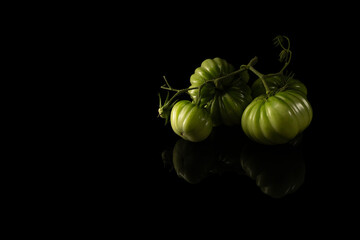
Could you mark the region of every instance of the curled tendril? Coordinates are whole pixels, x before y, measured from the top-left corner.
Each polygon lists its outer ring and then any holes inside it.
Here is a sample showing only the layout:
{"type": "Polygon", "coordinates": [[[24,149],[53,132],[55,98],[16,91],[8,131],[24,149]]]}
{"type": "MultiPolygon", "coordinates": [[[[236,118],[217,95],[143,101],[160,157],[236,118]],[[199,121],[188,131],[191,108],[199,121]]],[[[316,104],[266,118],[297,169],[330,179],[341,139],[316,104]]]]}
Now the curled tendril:
{"type": "Polygon", "coordinates": [[[273,39],[273,42],[276,47],[283,43],[284,40],[283,36],[279,35],[277,36],[273,39]]]}
{"type": "Polygon", "coordinates": [[[279,58],[280,62],[288,62],[290,55],[290,51],[286,49],[285,49],[281,51],[279,55],[279,58]]]}
{"type": "Polygon", "coordinates": [[[289,64],[291,60],[292,53],[290,49],[290,40],[289,38],[285,36],[279,35],[273,39],[273,42],[276,47],[280,46],[282,49],[282,50],[279,55],[279,61],[283,63],[284,61],[284,65],[280,72],[282,73],[289,64]],[[286,44],[285,43],[286,40],[286,44]],[[286,45],[286,47],[284,46],[286,45]]]}

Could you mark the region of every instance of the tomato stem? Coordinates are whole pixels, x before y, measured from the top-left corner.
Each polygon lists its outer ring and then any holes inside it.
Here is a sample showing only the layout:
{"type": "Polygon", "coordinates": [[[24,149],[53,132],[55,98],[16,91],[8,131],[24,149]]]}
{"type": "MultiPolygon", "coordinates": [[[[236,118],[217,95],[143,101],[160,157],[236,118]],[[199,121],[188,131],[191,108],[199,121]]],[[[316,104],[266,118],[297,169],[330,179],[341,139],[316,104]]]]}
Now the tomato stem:
{"type": "Polygon", "coordinates": [[[177,96],[187,92],[187,91],[191,90],[198,89],[198,87],[194,87],[185,89],[178,90],[169,88],[162,87],[160,88],[172,91],[176,91],[176,92],[168,101],[164,103],[163,108],[166,108],[177,96]]]}
{"type": "Polygon", "coordinates": [[[251,71],[260,78],[263,84],[266,91],[266,94],[269,94],[270,92],[270,90],[264,78],[264,74],[263,74],[256,70],[253,66],[249,64],[248,67],[250,71],[251,71]]]}
{"type": "Polygon", "coordinates": [[[165,90],[177,92],[168,100],[169,96],[169,93],[168,93],[163,105],[162,106],[160,94],[159,95],[159,107],[158,111],[159,113],[158,117],[159,116],[166,119],[166,123],[167,122],[169,115],[169,113],[171,109],[176,102],[177,100],[176,101],[177,96],[178,96],[184,93],[186,93],[190,90],[197,89],[200,87],[193,87],[185,89],[175,89],[171,87],[167,80],[165,76],[163,76],[164,80],[167,83],[162,86],[161,85],[161,89],[165,89],[165,90]],[[166,86],[167,84],[167,88],[166,86]]]}
{"type": "MultiPolygon", "coordinates": [[[[196,105],[199,106],[200,106],[201,102],[201,91],[202,89],[205,85],[206,84],[210,82],[206,82],[204,83],[198,87],[198,93],[196,105]]],[[[191,90],[190,88],[189,90],[191,90]]]]}
{"type": "Polygon", "coordinates": [[[220,81],[229,77],[235,75],[244,71],[247,70],[246,68],[242,67],[239,68],[241,69],[231,72],[231,73],[226,75],[212,80],[207,80],[209,81],[213,81],[215,85],[218,85],[219,81],[220,81]]]}

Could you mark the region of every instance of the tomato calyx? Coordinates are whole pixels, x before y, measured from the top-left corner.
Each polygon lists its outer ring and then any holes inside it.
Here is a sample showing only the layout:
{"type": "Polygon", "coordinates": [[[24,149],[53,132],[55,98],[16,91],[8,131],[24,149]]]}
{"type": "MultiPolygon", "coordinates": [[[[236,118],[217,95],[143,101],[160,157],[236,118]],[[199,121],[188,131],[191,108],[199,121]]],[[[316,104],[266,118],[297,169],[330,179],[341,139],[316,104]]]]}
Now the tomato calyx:
{"type": "Polygon", "coordinates": [[[169,96],[169,92],[168,91],[167,96],[163,104],[162,101],[160,93],[158,94],[159,98],[159,102],[158,117],[164,118],[165,120],[165,125],[167,125],[170,115],[172,107],[176,104],[178,100],[176,100],[171,103],[171,102],[172,101],[168,100],[169,96]]]}
{"type": "Polygon", "coordinates": [[[278,93],[286,91],[287,89],[283,87],[284,88],[274,89],[276,90],[271,90],[266,94],[262,95],[264,96],[264,101],[266,101],[270,98],[277,95],[278,93]]]}
{"type": "Polygon", "coordinates": [[[291,77],[292,79],[293,73],[292,75],[288,75],[286,76],[281,73],[273,74],[263,75],[254,69],[252,69],[252,71],[256,71],[256,73],[262,81],[264,87],[266,91],[265,93],[266,97],[265,99],[267,100],[268,98],[273,96],[280,92],[282,92],[288,90],[289,86],[288,81],[291,77]],[[273,76],[280,76],[282,81],[281,84],[274,89],[270,89],[266,81],[271,77],[275,77],[273,76]]]}

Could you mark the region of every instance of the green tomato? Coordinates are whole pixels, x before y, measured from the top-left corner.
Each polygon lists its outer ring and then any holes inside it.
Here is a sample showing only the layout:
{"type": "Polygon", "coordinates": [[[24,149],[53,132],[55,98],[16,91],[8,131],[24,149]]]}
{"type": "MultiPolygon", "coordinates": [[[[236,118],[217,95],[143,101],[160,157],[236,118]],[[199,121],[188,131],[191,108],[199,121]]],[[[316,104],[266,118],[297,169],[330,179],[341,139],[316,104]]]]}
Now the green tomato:
{"type": "Polygon", "coordinates": [[[253,100],[247,107],[243,113],[241,122],[242,128],[247,136],[256,142],[269,145],[281,144],[289,142],[308,127],[312,119],[313,115],[312,107],[306,98],[301,92],[294,90],[287,90],[283,91],[279,91],[275,93],[267,95],[261,95],[253,100]]]}
{"type": "Polygon", "coordinates": [[[210,80],[218,78],[226,75],[229,74],[235,70],[234,67],[225,60],[220,58],[215,58],[213,59],[207,59],[203,61],[200,67],[196,68],[194,74],[191,75],[190,80],[192,86],[199,86],[204,83],[205,83],[206,80],[210,80]]]}
{"type": "Polygon", "coordinates": [[[213,126],[212,121],[210,115],[208,111],[187,100],[183,100],[176,103],[173,107],[171,111],[170,118],[172,128],[175,133],[184,139],[190,141],[195,142],[199,142],[205,140],[210,134],[212,130],[213,126]]]}
{"type": "Polygon", "coordinates": [[[248,105],[252,100],[250,87],[244,82],[236,86],[230,87],[224,90],[217,90],[215,95],[213,99],[206,108],[209,109],[213,122],[214,126],[222,125],[223,124],[227,126],[241,125],[241,120],[243,112],[248,105]]]}
{"type": "MultiPolygon", "coordinates": [[[[198,87],[208,81],[225,76],[233,72],[235,69],[232,65],[225,60],[220,58],[215,58],[213,59],[207,59],[203,61],[200,67],[196,68],[194,74],[191,75],[190,79],[191,87],[198,87]]],[[[201,93],[201,98],[202,104],[204,104],[213,98],[215,93],[215,88],[224,88],[235,85],[239,82],[243,82],[247,83],[249,80],[249,75],[247,71],[244,71],[238,74],[237,75],[237,79],[235,76],[231,76],[221,81],[221,86],[217,86],[212,82],[204,86],[201,93]]],[[[198,93],[198,89],[190,90],[189,93],[192,99],[197,102],[198,93]]]]}
{"type": "MultiPolygon", "coordinates": [[[[278,75],[274,75],[276,76],[265,77],[266,82],[270,90],[275,90],[279,89],[288,90],[296,90],[304,94],[304,96],[307,96],[307,89],[305,85],[301,82],[298,80],[291,78],[290,78],[285,82],[283,78],[278,75]]],[[[252,85],[251,87],[253,99],[263,94],[266,92],[263,84],[261,79],[259,77],[252,85]]]]}
{"type": "MultiPolygon", "coordinates": [[[[212,59],[207,59],[201,63],[201,67],[197,68],[194,74],[190,77],[191,87],[198,87],[202,85],[201,93],[200,106],[205,106],[209,111],[215,127],[223,124],[228,126],[239,125],[241,124],[241,117],[244,110],[251,101],[251,90],[246,83],[249,81],[249,75],[247,71],[243,71],[235,76],[231,76],[215,83],[210,81],[227,75],[231,73],[235,70],[233,66],[226,61],[220,58],[216,58],[212,59]],[[206,81],[208,84],[203,85],[206,81]]],[[[198,102],[198,89],[190,90],[189,93],[194,102],[198,102]]]]}

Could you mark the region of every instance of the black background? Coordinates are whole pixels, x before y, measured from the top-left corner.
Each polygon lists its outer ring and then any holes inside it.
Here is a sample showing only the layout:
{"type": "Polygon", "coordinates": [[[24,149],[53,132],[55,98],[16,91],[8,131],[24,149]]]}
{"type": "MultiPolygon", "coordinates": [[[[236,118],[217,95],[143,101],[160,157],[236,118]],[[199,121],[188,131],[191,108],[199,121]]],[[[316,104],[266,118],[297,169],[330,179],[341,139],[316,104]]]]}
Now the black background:
{"type": "MultiPolygon", "coordinates": [[[[141,21],[129,23],[116,15],[103,16],[100,23],[94,20],[87,29],[81,28],[81,40],[77,43],[79,54],[86,59],[84,70],[91,74],[82,79],[81,91],[87,99],[82,96],[75,114],[81,116],[76,124],[76,140],[81,139],[79,159],[80,164],[72,167],[71,175],[76,179],[72,186],[72,198],[80,212],[91,219],[98,215],[106,219],[111,215],[125,220],[127,225],[144,229],[152,223],[157,227],[146,230],[153,234],[168,230],[187,233],[190,228],[211,232],[210,226],[228,226],[227,232],[237,232],[243,226],[276,226],[272,233],[277,234],[284,229],[296,230],[305,229],[321,231],[326,229],[318,226],[319,221],[335,226],[355,210],[352,186],[354,175],[349,173],[353,167],[350,140],[345,136],[342,101],[333,101],[335,93],[337,97],[344,92],[338,82],[342,76],[343,52],[345,30],[334,29],[334,19],[316,18],[313,12],[298,15],[273,17],[252,11],[248,12],[251,17],[240,17],[237,11],[217,16],[217,10],[207,16],[196,11],[179,11],[172,10],[146,15],[141,21]],[[189,87],[189,77],[204,59],[219,57],[225,59],[236,67],[248,63],[255,55],[260,59],[255,68],[263,73],[277,72],[282,66],[278,61],[279,48],[273,46],[272,39],[279,34],[287,35],[291,41],[293,59],[288,69],[294,72],[297,79],[301,80],[308,88],[308,98],[313,107],[314,117],[312,123],[304,132],[301,150],[306,168],[305,180],[299,190],[280,199],[274,199],[262,193],[253,180],[245,176],[229,173],[222,176],[211,176],[196,184],[189,184],[164,165],[161,155],[164,150],[171,150],[179,138],[173,133],[170,125],[164,126],[164,120],[158,117],[158,92],[164,93],[159,87],[164,84],[164,75],[175,89],[189,87]]],[[[256,78],[252,74],[250,82],[256,78]]]]}

